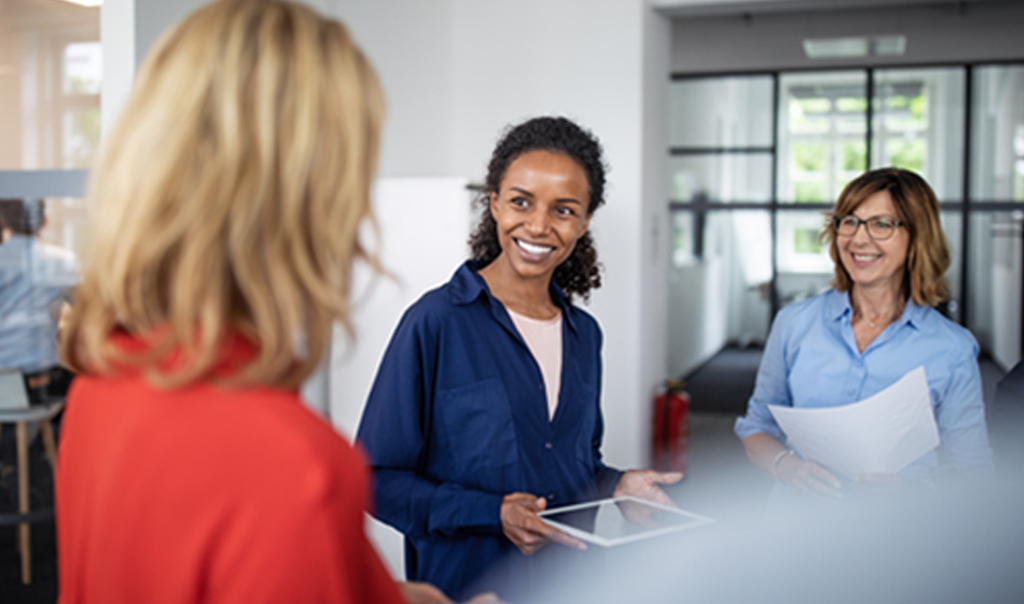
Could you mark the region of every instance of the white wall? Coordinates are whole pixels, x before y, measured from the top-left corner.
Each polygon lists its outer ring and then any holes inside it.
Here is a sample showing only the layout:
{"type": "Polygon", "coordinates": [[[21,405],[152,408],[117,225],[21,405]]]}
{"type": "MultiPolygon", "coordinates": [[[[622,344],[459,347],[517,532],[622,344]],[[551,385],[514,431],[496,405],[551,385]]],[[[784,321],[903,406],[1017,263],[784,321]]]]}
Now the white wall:
{"type": "Polygon", "coordinates": [[[136,68],[135,33],[134,25],[136,18],[134,0],[106,0],[101,8],[101,41],[103,53],[103,76],[101,96],[101,125],[103,136],[109,133],[124,103],[129,95],[136,68]]]}
{"type": "Polygon", "coordinates": [[[380,171],[383,177],[456,176],[477,176],[473,173],[456,171],[453,164],[454,144],[453,130],[455,89],[454,78],[454,13],[452,0],[328,0],[330,12],[345,21],[356,41],[367,55],[380,76],[387,97],[388,117],[385,125],[380,171]]]}

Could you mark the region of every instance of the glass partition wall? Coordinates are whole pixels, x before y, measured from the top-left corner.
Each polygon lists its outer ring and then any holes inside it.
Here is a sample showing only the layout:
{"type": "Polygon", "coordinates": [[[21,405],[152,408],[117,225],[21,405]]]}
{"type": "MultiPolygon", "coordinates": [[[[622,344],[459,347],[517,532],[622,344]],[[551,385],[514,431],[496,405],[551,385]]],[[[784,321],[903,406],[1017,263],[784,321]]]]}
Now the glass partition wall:
{"type": "Polygon", "coordinates": [[[763,343],[773,316],[782,306],[827,290],[833,275],[832,261],[820,238],[825,219],[844,185],[867,169],[894,165],[919,173],[931,184],[942,206],[942,221],[953,257],[948,277],[953,299],[940,310],[972,330],[984,350],[1006,368],[1021,358],[1024,244],[1024,64],[905,67],[689,76],[674,75],[670,87],[670,169],[675,235],[670,286],[673,338],[686,338],[685,343],[673,344],[671,369],[680,375],[693,368],[692,361],[728,343],[763,343]]]}

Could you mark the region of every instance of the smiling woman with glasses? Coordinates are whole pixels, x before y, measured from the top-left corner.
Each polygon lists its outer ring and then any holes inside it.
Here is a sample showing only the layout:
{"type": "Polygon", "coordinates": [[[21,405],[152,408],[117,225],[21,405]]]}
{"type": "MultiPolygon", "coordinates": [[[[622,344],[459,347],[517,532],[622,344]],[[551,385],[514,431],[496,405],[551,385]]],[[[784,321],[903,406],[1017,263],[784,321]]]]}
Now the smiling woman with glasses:
{"type": "Polygon", "coordinates": [[[746,416],[737,420],[735,430],[752,462],[789,489],[777,489],[779,497],[788,492],[820,499],[840,499],[844,481],[898,483],[954,471],[991,473],[992,460],[987,438],[976,342],[967,330],[946,318],[934,307],[950,297],[944,275],[950,264],[947,242],[941,226],[938,203],[931,188],[920,176],[905,170],[890,168],[868,172],[847,185],[826,222],[823,238],[829,245],[836,272],[832,290],[782,309],[773,323],[746,416]],[[769,412],[768,405],[823,408],[847,405],[875,395],[920,365],[925,367],[933,411],[939,431],[940,446],[907,466],[899,475],[841,476],[796,452],[769,412]]]}

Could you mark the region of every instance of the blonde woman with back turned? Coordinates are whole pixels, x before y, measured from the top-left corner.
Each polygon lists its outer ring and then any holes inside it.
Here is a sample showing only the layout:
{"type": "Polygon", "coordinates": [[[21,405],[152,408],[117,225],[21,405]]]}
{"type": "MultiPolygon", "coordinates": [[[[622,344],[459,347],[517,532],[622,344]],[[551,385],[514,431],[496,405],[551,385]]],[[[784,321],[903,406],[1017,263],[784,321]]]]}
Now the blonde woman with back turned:
{"type": "Polygon", "coordinates": [[[332,321],[348,325],[351,264],[358,259],[377,265],[357,239],[361,222],[372,219],[369,198],[385,105],[376,75],[343,26],[300,4],[267,0],[224,0],[202,7],[162,37],[140,70],[134,90],[91,182],[95,242],[62,347],[63,356],[81,375],[70,394],[63,431],[57,505],[61,603],[383,603],[411,601],[446,601],[435,588],[420,584],[395,585],[363,532],[369,477],[360,454],[300,403],[298,387],[323,358],[332,321]]]}

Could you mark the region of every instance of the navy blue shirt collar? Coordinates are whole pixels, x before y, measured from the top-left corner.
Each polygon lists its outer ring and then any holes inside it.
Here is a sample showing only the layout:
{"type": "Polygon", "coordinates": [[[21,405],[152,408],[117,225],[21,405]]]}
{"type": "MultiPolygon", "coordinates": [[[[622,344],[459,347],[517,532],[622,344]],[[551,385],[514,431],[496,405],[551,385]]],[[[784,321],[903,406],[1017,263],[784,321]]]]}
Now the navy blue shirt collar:
{"type": "MultiPolygon", "coordinates": [[[[477,260],[470,259],[458,268],[449,283],[450,301],[456,305],[467,305],[472,303],[482,296],[497,303],[504,311],[504,305],[491,294],[485,280],[479,274],[479,270],[487,266],[477,260]]],[[[576,330],[574,308],[569,297],[553,280],[550,284],[550,291],[553,302],[561,309],[566,325],[575,332],[576,330]]]]}

